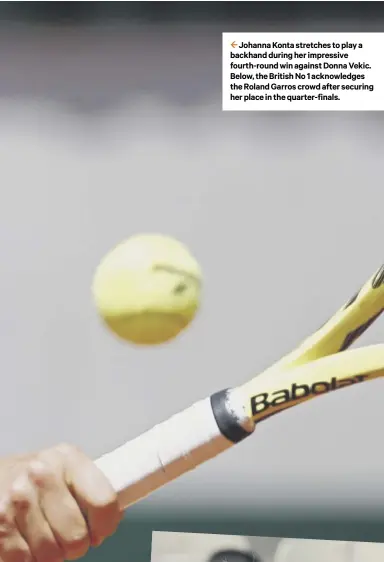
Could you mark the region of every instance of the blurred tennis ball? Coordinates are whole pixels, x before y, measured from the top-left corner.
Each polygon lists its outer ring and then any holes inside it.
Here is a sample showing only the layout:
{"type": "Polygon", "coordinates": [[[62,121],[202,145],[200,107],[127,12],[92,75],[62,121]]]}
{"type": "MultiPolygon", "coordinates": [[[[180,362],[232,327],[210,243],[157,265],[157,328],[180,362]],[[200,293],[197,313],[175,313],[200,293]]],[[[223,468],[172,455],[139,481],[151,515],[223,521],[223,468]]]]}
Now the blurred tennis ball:
{"type": "Polygon", "coordinates": [[[119,337],[134,344],[153,345],[164,343],[174,338],[189,325],[195,316],[199,306],[201,289],[201,272],[199,264],[184,245],[171,237],[153,234],[144,234],[135,236],[118,245],[102,260],[95,273],[93,285],[93,294],[97,309],[107,326],[119,337]]]}

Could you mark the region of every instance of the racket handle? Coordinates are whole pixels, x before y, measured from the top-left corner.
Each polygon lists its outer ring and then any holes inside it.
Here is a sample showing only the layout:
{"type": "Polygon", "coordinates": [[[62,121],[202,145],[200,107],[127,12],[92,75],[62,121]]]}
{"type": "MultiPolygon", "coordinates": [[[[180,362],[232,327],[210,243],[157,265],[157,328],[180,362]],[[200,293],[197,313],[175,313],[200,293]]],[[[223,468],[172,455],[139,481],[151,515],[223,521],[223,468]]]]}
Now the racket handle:
{"type": "Polygon", "coordinates": [[[229,448],[252,433],[255,425],[246,418],[243,407],[234,409],[230,403],[230,391],[225,390],[198,402],[141,435],[95,461],[97,465],[109,480],[118,494],[121,507],[125,509],[164,485],[229,448]]]}

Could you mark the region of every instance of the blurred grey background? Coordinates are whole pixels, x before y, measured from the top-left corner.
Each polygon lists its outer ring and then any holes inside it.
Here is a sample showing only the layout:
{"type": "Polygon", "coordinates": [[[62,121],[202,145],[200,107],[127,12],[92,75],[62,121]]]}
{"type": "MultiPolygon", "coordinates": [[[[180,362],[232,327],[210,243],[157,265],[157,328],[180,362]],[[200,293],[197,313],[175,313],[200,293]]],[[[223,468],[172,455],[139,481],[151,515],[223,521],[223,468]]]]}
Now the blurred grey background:
{"type": "MultiPolygon", "coordinates": [[[[0,10],[0,266],[0,279],[3,398],[0,418],[3,428],[0,451],[4,455],[70,441],[96,457],[213,391],[243,382],[275,360],[324,322],[383,261],[382,227],[384,122],[381,113],[234,114],[221,112],[221,32],[233,30],[383,31],[382,2],[263,2],[109,3],[3,3],[0,10]],[[205,276],[204,305],[193,327],[171,345],[147,351],[134,349],[115,340],[100,324],[91,301],[90,284],[98,260],[115,244],[140,230],[169,233],[188,244],[202,264],[205,276]]],[[[119,534],[90,557],[112,560],[148,560],[151,529],[368,540],[380,540],[384,534],[384,454],[381,439],[383,381],[377,381],[305,404],[262,424],[253,438],[165,488],[130,510],[119,534]]],[[[382,321],[360,343],[382,342],[382,321]]]]}

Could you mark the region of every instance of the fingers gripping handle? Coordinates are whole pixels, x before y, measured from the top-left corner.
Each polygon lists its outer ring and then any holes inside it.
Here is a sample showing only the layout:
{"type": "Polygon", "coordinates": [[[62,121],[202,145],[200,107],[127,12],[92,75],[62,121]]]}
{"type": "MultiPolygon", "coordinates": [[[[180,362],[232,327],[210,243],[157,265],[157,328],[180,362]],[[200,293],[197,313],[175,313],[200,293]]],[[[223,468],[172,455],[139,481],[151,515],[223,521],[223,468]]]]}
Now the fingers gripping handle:
{"type": "MultiPolygon", "coordinates": [[[[96,464],[108,478],[119,495],[120,506],[124,509],[186,472],[189,471],[232,446],[234,442],[223,434],[223,427],[230,428],[236,426],[238,436],[242,420],[222,405],[226,398],[223,393],[217,393],[222,397],[216,400],[216,408],[213,397],[202,400],[151,429],[137,438],[98,459],[96,464]]],[[[250,433],[243,431],[243,438],[250,433]]]]}

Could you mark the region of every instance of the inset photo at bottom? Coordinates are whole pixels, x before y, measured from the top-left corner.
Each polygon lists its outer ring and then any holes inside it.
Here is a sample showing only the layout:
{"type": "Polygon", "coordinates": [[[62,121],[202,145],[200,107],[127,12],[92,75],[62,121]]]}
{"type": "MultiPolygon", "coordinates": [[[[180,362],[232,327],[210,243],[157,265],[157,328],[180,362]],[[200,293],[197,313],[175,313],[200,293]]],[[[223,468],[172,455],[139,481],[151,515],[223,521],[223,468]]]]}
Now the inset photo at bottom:
{"type": "Polygon", "coordinates": [[[158,532],[154,531],[152,535],[152,549],[151,562],[384,562],[384,543],[375,543],[323,540],[270,537],[226,535],[170,532],[158,532]]]}

